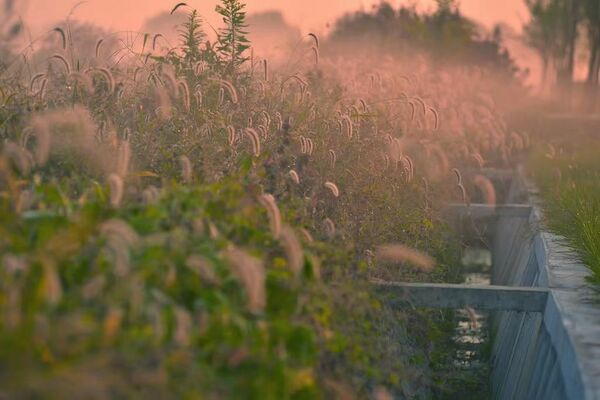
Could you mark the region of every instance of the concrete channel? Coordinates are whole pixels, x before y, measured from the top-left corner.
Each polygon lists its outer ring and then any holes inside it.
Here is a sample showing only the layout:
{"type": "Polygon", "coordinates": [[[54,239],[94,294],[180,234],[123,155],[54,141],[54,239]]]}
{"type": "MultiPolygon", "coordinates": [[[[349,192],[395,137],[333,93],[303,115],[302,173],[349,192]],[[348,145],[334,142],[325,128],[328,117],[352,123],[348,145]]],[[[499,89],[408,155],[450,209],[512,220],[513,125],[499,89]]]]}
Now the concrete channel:
{"type": "Polygon", "coordinates": [[[461,308],[466,307],[489,312],[488,335],[491,341],[490,386],[493,399],[541,399],[600,400],[600,306],[597,293],[585,283],[585,279],[589,272],[562,238],[544,230],[542,214],[535,187],[526,177],[521,168],[511,171],[486,170],[488,177],[504,188],[504,204],[496,206],[477,204],[450,207],[460,220],[481,226],[492,254],[492,267],[490,285],[459,285],[379,283],[383,290],[397,293],[398,306],[444,308],[461,308]]]}

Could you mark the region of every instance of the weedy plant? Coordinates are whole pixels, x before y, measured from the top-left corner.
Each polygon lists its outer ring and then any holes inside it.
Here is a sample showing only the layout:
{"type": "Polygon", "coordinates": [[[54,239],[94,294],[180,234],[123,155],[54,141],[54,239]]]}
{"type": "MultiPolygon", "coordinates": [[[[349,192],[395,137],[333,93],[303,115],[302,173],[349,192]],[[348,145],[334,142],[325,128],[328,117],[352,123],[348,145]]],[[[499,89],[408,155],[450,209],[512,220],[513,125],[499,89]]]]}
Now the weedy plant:
{"type": "MultiPolygon", "coordinates": [[[[71,54],[68,34],[42,65],[23,64],[14,76],[2,71],[0,122],[1,153],[0,160],[0,379],[4,391],[14,397],[100,398],[131,397],[249,398],[264,399],[337,397],[353,392],[362,397],[380,393],[400,394],[410,389],[426,398],[435,391],[435,385],[414,385],[440,356],[440,350],[423,340],[430,337],[439,315],[425,312],[410,315],[391,308],[372,290],[372,279],[454,281],[459,279],[457,243],[439,214],[443,201],[461,201],[451,168],[461,168],[463,198],[479,167],[504,163],[525,147],[525,136],[510,134],[499,112],[475,98],[488,81],[461,69],[438,73],[421,64],[403,72],[393,60],[379,60],[377,66],[358,54],[349,61],[331,60],[321,50],[318,64],[309,56],[292,74],[270,67],[267,60],[249,60],[244,4],[237,0],[224,0],[217,10],[225,22],[215,45],[206,41],[198,13],[181,2],[171,12],[188,12],[178,48],[159,50],[160,36],[143,35],[143,45],[101,65],[91,65],[71,54]],[[264,66],[264,76],[252,73],[256,65],[264,66]]],[[[311,54],[325,46],[312,33],[299,50],[311,54]]],[[[108,51],[96,38],[95,54],[108,51]]],[[[487,184],[477,178],[490,202],[487,184]]]]}
{"type": "Polygon", "coordinates": [[[548,218],[545,222],[548,228],[566,237],[572,247],[581,254],[582,260],[591,270],[588,280],[596,286],[600,284],[600,188],[598,184],[600,173],[597,162],[597,139],[594,133],[581,133],[576,139],[566,138],[562,130],[559,132],[545,131],[536,144],[529,160],[529,169],[533,171],[534,177],[541,190],[541,195],[548,218]]]}

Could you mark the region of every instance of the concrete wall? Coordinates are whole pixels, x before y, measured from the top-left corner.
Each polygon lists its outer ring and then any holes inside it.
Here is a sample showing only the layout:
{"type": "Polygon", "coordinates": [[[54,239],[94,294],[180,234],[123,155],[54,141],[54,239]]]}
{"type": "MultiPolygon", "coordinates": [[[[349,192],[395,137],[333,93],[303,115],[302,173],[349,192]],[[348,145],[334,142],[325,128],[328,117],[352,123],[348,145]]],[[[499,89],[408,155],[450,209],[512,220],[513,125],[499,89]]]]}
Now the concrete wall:
{"type": "Polygon", "coordinates": [[[493,316],[492,327],[493,342],[492,357],[492,390],[495,399],[600,399],[600,304],[591,302],[594,293],[585,284],[585,277],[589,272],[585,266],[578,262],[577,257],[565,244],[563,239],[544,231],[541,227],[542,215],[537,203],[535,189],[519,171],[515,174],[506,203],[530,202],[534,207],[529,218],[504,217],[498,220],[493,239],[493,265],[492,284],[513,286],[548,287],[550,291],[545,311],[541,313],[513,312],[500,312],[493,316]]]}

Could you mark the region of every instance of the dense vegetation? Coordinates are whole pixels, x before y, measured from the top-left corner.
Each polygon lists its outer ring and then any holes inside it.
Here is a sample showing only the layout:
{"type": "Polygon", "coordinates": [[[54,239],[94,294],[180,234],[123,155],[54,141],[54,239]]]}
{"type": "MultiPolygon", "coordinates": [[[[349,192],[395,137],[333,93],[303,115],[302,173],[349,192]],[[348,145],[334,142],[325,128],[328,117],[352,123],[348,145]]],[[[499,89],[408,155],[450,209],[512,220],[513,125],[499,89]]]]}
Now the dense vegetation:
{"type": "Polygon", "coordinates": [[[109,41],[98,37],[92,50],[78,42],[70,23],[56,28],[47,38],[50,55],[21,54],[0,69],[0,255],[0,381],[4,392],[15,398],[296,398],[389,396],[428,398],[466,386],[455,372],[440,368],[447,364],[448,314],[394,310],[373,290],[372,280],[460,281],[458,242],[439,215],[445,201],[492,200],[485,178],[456,169],[504,165],[527,144],[527,136],[509,131],[487,92],[493,91],[484,70],[431,70],[421,59],[399,66],[393,59],[333,61],[321,55],[318,36],[305,37],[293,74],[270,69],[269,62],[249,55],[243,3],[226,0],[216,9],[225,22],[215,43],[207,41],[199,15],[181,2],[171,11],[187,13],[179,48],[161,48],[161,36],[144,35],[123,53],[106,51],[109,41]]]}
{"type": "MultiPolygon", "coordinates": [[[[537,50],[542,61],[544,78],[545,82],[556,80],[560,88],[568,88],[574,83],[577,60],[582,58],[580,54],[584,52],[587,65],[587,85],[596,93],[600,77],[600,3],[596,0],[525,0],[532,18],[525,27],[525,32],[529,45],[537,50]]],[[[588,102],[595,101],[594,96],[586,98],[588,102]]]]}
{"type": "Polygon", "coordinates": [[[536,181],[540,188],[544,206],[546,210],[548,227],[567,238],[569,242],[582,256],[582,260],[591,270],[589,281],[600,286],[600,166],[598,162],[598,146],[600,142],[597,137],[597,133],[576,133],[573,129],[568,136],[562,131],[558,134],[546,134],[544,140],[545,144],[541,143],[537,151],[533,153],[529,166],[535,175],[536,181]]]}

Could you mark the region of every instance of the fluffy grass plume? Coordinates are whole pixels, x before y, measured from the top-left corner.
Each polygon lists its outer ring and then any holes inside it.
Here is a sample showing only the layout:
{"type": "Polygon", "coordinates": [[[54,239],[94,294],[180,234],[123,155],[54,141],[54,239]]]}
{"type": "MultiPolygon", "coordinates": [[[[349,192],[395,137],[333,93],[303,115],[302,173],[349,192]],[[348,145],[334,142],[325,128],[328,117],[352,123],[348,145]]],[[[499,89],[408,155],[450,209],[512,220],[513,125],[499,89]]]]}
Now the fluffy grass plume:
{"type": "Polygon", "coordinates": [[[478,188],[482,195],[486,204],[491,205],[496,205],[496,193],[495,188],[493,184],[490,179],[484,176],[480,175],[476,175],[473,179],[474,185],[478,188]]]}
{"type": "Polygon", "coordinates": [[[412,248],[399,244],[387,244],[376,247],[375,257],[381,262],[390,263],[407,263],[423,271],[431,271],[435,265],[435,260],[428,255],[412,248]]]}
{"type": "Polygon", "coordinates": [[[223,256],[232,267],[234,275],[245,289],[247,298],[247,306],[250,311],[258,313],[264,310],[266,303],[266,297],[265,284],[266,274],[264,266],[262,262],[241,249],[232,246],[223,252],[223,256]]]}

